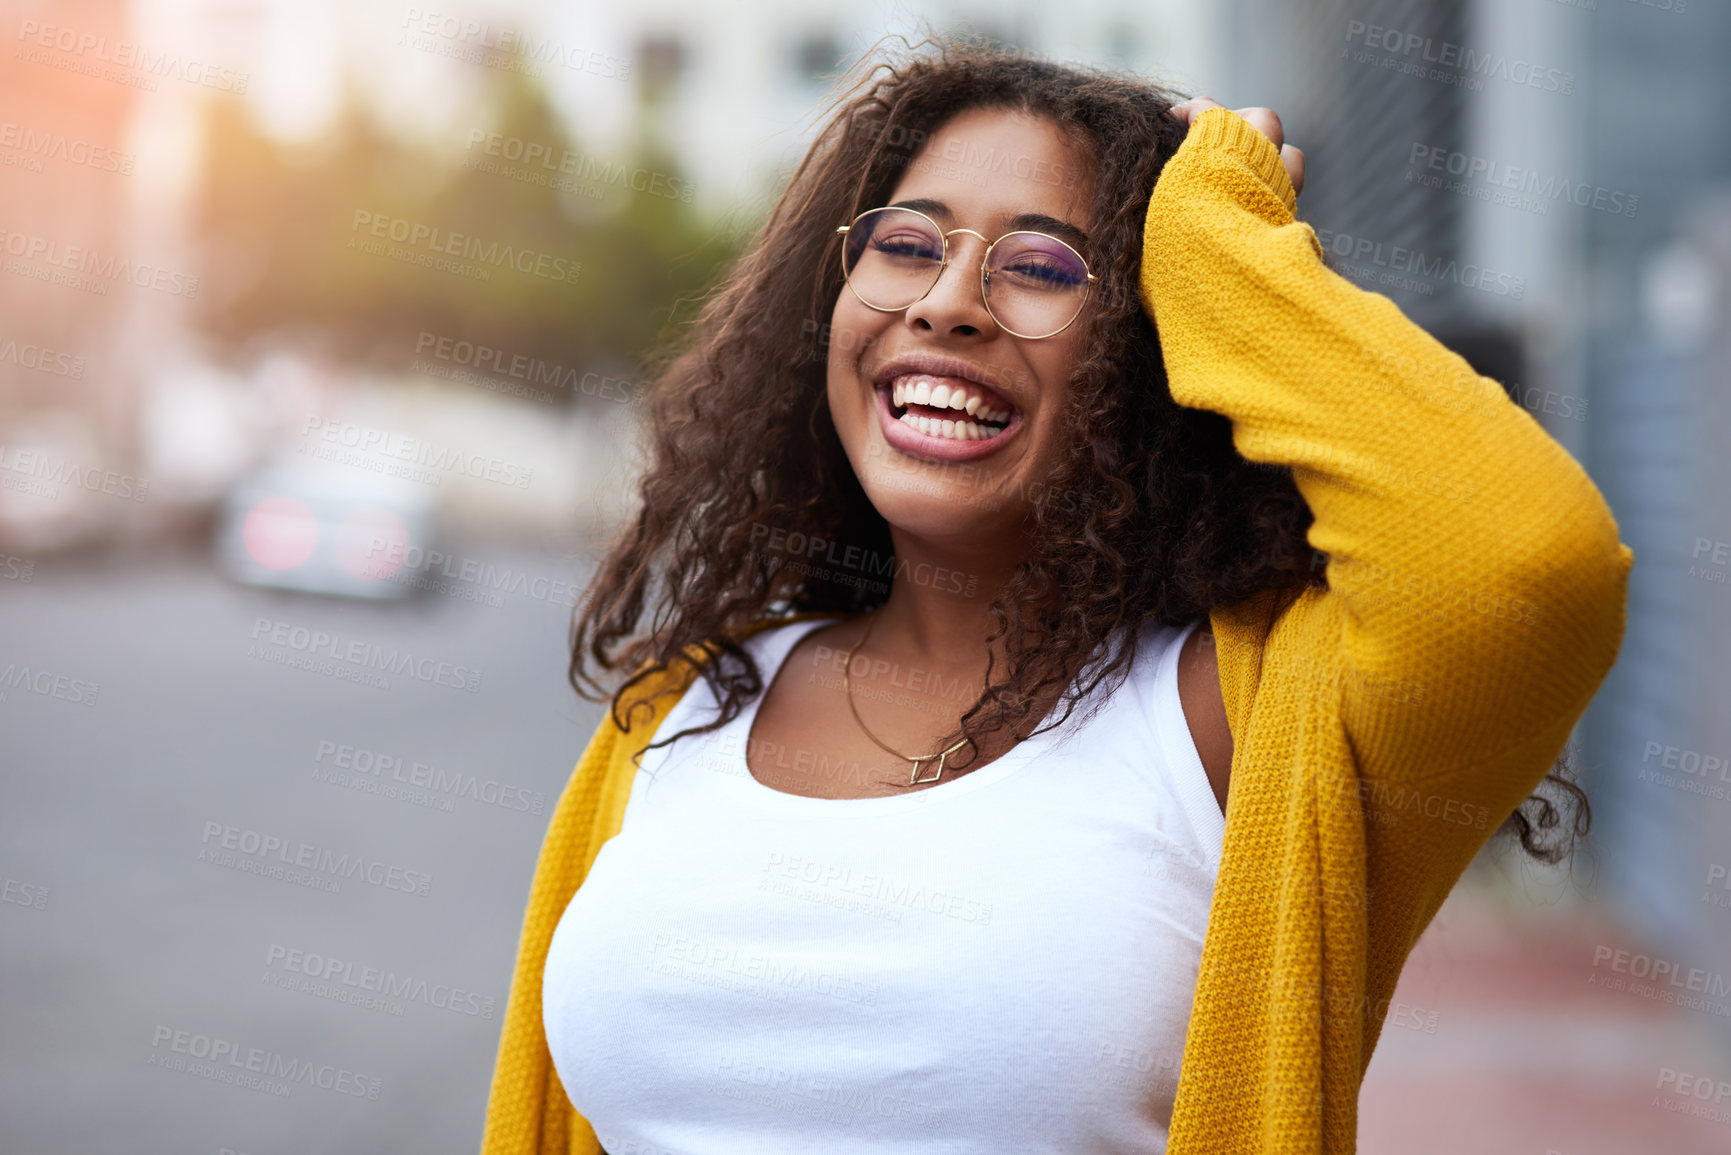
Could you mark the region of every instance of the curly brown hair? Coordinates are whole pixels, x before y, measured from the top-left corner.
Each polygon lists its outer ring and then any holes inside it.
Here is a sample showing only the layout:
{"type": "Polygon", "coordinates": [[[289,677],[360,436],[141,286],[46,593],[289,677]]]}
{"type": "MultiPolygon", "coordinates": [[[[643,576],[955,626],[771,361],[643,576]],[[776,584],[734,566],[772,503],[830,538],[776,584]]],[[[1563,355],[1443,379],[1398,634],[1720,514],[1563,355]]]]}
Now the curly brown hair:
{"type": "MultiPolygon", "coordinates": [[[[604,702],[622,731],[647,701],[631,693],[650,676],[674,668],[706,678],[722,708],[716,720],[657,741],[656,746],[724,725],[766,686],[741,642],[747,625],[796,613],[863,613],[883,604],[888,586],[859,577],[894,569],[890,530],[858,482],[833,425],[826,392],[827,321],[842,284],[835,226],[887,200],[901,175],[939,128],[959,113],[984,107],[1048,118],[1094,167],[1092,248],[1104,289],[1084,319],[1064,417],[1074,433],[1050,483],[1033,502],[1032,552],[991,600],[987,673],[981,693],[943,745],[965,737],[975,753],[986,734],[1039,721],[1034,704],[1061,687],[1059,726],[1100,683],[1127,675],[1144,622],[1183,625],[1261,591],[1327,584],[1305,535],[1313,517],[1288,471],[1253,464],[1237,455],[1226,416],[1179,406],[1170,395],[1156,332],[1137,295],[1146,210],[1154,183],[1188,131],[1168,110],[1184,96],[1141,79],[1055,64],[949,37],[875,55],[831,106],[831,113],[752,242],[707,302],[679,351],[661,362],[650,406],[651,461],[638,486],[641,508],[603,560],[573,621],[570,680],[581,697],[604,702]],[[865,559],[840,573],[805,565],[816,542],[832,558],[865,559]],[[601,673],[633,672],[610,696],[589,666],[601,673]],[[993,677],[989,642],[1002,639],[1003,675],[993,677]]],[[[1530,854],[1555,863],[1570,849],[1539,838],[1558,824],[1557,807],[1537,793],[1504,823],[1530,854]]],[[[1577,831],[1584,835],[1585,796],[1562,774],[1551,780],[1578,800],[1577,831]]]]}

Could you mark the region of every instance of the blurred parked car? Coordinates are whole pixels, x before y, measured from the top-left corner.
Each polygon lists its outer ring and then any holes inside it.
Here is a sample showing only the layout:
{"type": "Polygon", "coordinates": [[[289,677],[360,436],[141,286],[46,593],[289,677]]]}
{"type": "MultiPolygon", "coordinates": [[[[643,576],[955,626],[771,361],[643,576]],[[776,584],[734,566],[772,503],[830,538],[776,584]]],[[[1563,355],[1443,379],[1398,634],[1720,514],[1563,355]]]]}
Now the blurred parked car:
{"type": "Polygon", "coordinates": [[[268,467],[241,480],[226,493],[214,538],[218,564],[229,577],[246,584],[370,599],[399,599],[413,594],[435,535],[435,499],[426,485],[340,466],[292,463],[268,467]]]}

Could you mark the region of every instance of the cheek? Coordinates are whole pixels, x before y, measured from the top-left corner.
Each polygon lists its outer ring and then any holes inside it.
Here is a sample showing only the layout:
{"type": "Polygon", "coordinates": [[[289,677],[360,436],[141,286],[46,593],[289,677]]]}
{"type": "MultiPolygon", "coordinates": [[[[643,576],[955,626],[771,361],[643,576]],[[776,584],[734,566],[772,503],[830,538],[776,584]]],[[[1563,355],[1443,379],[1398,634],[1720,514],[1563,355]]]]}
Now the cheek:
{"type": "Polygon", "coordinates": [[[1043,347],[1029,351],[1029,369],[1037,376],[1039,401],[1038,410],[1040,439],[1044,442],[1058,436],[1070,393],[1070,381],[1080,355],[1079,342],[1066,340],[1067,333],[1059,338],[1037,343],[1043,347]]]}
{"type": "Polygon", "coordinates": [[[864,351],[879,335],[884,325],[884,315],[863,307],[844,288],[833,309],[825,335],[827,346],[827,377],[829,400],[839,428],[845,433],[842,423],[857,420],[855,415],[870,398],[860,379],[860,360],[864,351]]]}

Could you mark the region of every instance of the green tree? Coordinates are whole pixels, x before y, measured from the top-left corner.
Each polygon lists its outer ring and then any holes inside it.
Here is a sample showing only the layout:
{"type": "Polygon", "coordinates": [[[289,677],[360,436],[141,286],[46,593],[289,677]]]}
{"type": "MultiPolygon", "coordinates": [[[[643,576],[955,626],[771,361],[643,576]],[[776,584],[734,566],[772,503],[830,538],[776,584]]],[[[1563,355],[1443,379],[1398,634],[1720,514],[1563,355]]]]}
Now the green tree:
{"type": "Polygon", "coordinates": [[[335,357],[398,368],[422,331],[462,339],[572,367],[639,362],[686,317],[737,251],[739,241],[688,204],[689,186],[664,151],[643,140],[622,160],[588,154],[572,138],[535,80],[504,71],[493,79],[494,134],[543,149],[526,162],[522,150],[471,142],[460,157],[417,146],[381,128],[350,99],[331,130],[309,145],[284,144],[266,135],[233,102],[212,102],[197,216],[207,255],[204,327],[234,354],[277,341],[311,342],[335,357]],[[365,250],[366,245],[434,260],[433,244],[450,245],[451,234],[464,234],[465,264],[489,270],[486,281],[365,250]],[[575,280],[557,280],[500,263],[506,253],[547,273],[580,261],[575,280]],[[393,221],[397,235],[419,228],[410,243],[380,242],[371,234],[373,221],[393,221]]]}

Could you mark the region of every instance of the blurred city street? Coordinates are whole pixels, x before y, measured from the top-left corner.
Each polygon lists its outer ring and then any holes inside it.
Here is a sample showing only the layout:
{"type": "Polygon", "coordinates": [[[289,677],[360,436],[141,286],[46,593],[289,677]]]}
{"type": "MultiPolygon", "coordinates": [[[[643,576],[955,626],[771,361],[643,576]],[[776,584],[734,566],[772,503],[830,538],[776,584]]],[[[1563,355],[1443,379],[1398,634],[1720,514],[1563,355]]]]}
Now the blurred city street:
{"type": "Polygon", "coordinates": [[[1617,980],[1618,950],[1639,958],[1643,949],[1616,926],[1605,909],[1562,897],[1559,882],[1543,888],[1509,883],[1511,872],[1475,869],[1447,901],[1407,963],[1360,1096],[1360,1151],[1365,1155],[1720,1155],[1731,1148],[1731,1114],[1715,1109],[1716,1077],[1704,1102],[1684,1078],[1724,1070],[1724,1059],[1707,1021],[1731,1013],[1731,998],[1710,999],[1716,1010],[1687,1009],[1640,994],[1599,985],[1617,980]]]}
{"type": "MultiPolygon", "coordinates": [[[[0,597],[6,659],[95,685],[100,709],[13,688],[0,703],[0,873],[46,891],[43,906],[0,905],[0,1147],[10,1155],[91,1152],[467,1152],[477,1145],[527,885],[551,807],[601,713],[564,685],[566,606],[508,595],[497,608],[430,594],[402,604],[355,603],[234,586],[197,555],[168,551],[121,568],[90,561],[43,567],[0,597]],[[480,670],[476,692],[394,675],[388,690],[262,661],[260,621],[291,623],[480,670]],[[147,1064],[172,1052],[164,1027],[382,1080],[377,1098],[301,1083],[285,1098],[147,1064]],[[365,869],[323,890],[209,861],[225,839],[209,823],[366,859],[365,869]],[[371,1007],[332,1000],[325,988],[365,997],[364,967],[392,973],[403,993],[371,1007]],[[398,798],[320,779],[346,762],[357,783],[412,795],[398,798]],[[293,989],[316,972],[323,994],[293,989]],[[352,964],[340,974],[304,954],[352,964]],[[376,861],[405,874],[367,877],[376,861]]],[[[578,562],[521,548],[469,552],[537,577],[576,578],[578,562]]],[[[252,840],[237,835],[231,861],[247,860],[252,840]]]]}

